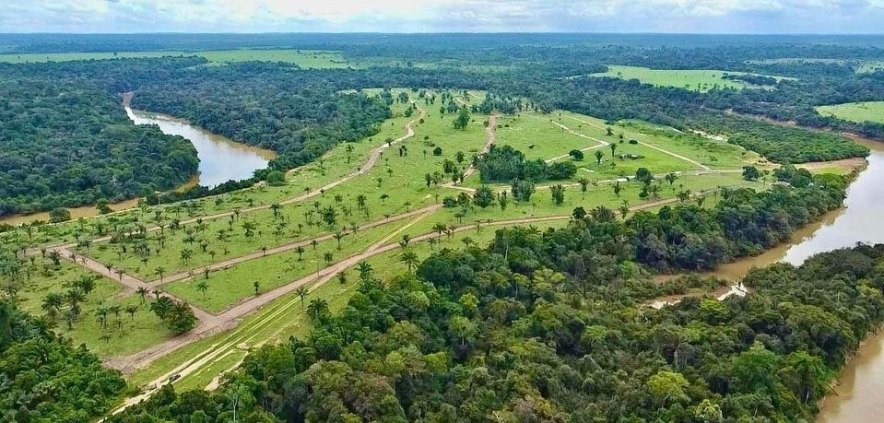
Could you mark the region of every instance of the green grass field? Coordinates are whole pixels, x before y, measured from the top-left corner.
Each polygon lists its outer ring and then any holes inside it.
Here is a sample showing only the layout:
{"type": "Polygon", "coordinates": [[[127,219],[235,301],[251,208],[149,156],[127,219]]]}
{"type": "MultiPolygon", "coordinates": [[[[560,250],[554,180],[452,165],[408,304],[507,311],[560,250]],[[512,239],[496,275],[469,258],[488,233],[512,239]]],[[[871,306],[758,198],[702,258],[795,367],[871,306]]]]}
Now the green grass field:
{"type": "Polygon", "coordinates": [[[716,70],[661,70],[629,66],[609,66],[609,71],[592,75],[598,77],[610,77],[628,80],[637,79],[643,83],[664,87],[674,87],[703,92],[718,88],[727,88],[740,89],[757,87],[739,81],[727,80],[722,77],[726,74],[740,75],[745,73],[716,70]]]}
{"type": "Polygon", "coordinates": [[[339,246],[336,240],[332,239],[318,243],[316,247],[308,246],[304,247],[304,253],[300,256],[294,251],[276,254],[241,263],[225,269],[210,273],[208,279],[201,273],[192,278],[174,282],[163,286],[165,290],[209,312],[218,313],[255,294],[253,282],[259,282],[259,293],[263,293],[316,272],[328,266],[324,256],[329,252],[334,261],[338,261],[361,251],[376,242],[383,240],[385,236],[404,223],[395,222],[389,224],[350,234],[343,238],[339,246]],[[205,281],[208,287],[205,293],[200,292],[197,287],[200,281],[205,281]]]}
{"type": "Polygon", "coordinates": [[[63,259],[57,268],[47,259],[40,259],[35,262],[30,277],[25,279],[17,297],[19,305],[26,311],[36,316],[46,314],[41,307],[43,299],[47,294],[54,293],[64,294],[72,282],[83,277],[95,278],[94,289],[80,305],[82,311],[77,319],[69,327],[64,315],[67,303],[62,308],[60,315],[50,321],[54,322],[58,333],[71,339],[75,345],[86,344],[88,348],[103,357],[113,357],[138,351],[168,339],[172,334],[141,300],[139,296],[125,290],[117,282],[99,277],[80,267],[63,259]],[[106,327],[102,327],[95,313],[100,307],[120,306],[120,314],[110,314],[106,327]],[[127,305],[137,305],[137,311],[131,316],[124,311],[127,305]]]}
{"type": "Polygon", "coordinates": [[[138,52],[95,53],[0,54],[0,62],[21,63],[62,62],[68,61],[91,60],[104,60],[124,58],[153,58],[169,56],[200,56],[205,58],[213,64],[218,64],[251,61],[281,62],[292,63],[307,69],[334,68],[345,68],[349,66],[342,52],[334,51],[302,50],[243,49],[241,50],[195,51],[160,51],[138,52]]]}
{"type": "Polygon", "coordinates": [[[828,116],[833,116],[841,119],[859,123],[865,122],[884,123],[884,101],[875,101],[871,102],[859,102],[817,107],[816,109],[821,115],[828,116]]]}

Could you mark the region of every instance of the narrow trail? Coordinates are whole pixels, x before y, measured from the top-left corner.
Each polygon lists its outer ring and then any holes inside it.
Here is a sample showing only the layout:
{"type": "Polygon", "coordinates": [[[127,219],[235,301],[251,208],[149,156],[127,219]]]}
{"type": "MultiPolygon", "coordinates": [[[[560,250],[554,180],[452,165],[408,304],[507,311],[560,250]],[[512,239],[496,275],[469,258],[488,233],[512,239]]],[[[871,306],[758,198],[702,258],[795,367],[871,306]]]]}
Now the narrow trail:
{"type": "MultiPolygon", "coordinates": [[[[313,241],[322,242],[330,240],[334,238],[334,234],[329,233],[321,236],[308,239],[304,239],[270,248],[265,251],[259,251],[217,262],[199,269],[194,269],[173,274],[165,277],[161,280],[155,280],[149,283],[154,287],[163,285],[192,277],[195,271],[199,272],[205,269],[213,271],[223,270],[237,264],[278,254],[294,250],[299,247],[303,247],[311,245],[313,241]]],[[[423,208],[400,214],[375,221],[359,226],[357,230],[366,230],[394,222],[412,217],[425,215],[439,210],[442,206],[437,204],[424,207],[423,208]]],[[[348,229],[340,232],[345,235],[353,234],[352,230],[348,229]]]]}
{"type": "MultiPolygon", "coordinates": [[[[610,145],[610,143],[606,141],[585,135],[581,134],[566,126],[557,122],[552,121],[550,122],[569,133],[576,136],[596,142],[598,144],[578,150],[584,152],[589,151],[600,148],[610,145]]],[[[546,160],[547,164],[553,162],[569,156],[569,154],[563,154],[565,155],[558,156],[551,159],[546,160]]]]}
{"type": "MultiPolygon", "coordinates": [[[[667,150],[641,141],[636,140],[637,143],[652,149],[692,164],[698,167],[704,171],[712,171],[711,168],[693,159],[687,157],[667,150]]],[[[608,129],[591,122],[571,116],[563,116],[566,118],[588,125],[597,129],[606,130],[608,129]]]]}
{"type": "MultiPolygon", "coordinates": [[[[52,250],[58,252],[60,256],[95,273],[117,282],[133,292],[137,291],[139,288],[143,288],[152,293],[155,292],[154,286],[147,282],[124,273],[120,274],[113,272],[113,269],[95,260],[83,255],[79,255],[65,248],[58,247],[52,250]]],[[[210,326],[214,325],[215,316],[197,307],[190,305],[190,307],[199,321],[201,326],[210,326]]],[[[178,302],[187,302],[166,292],[162,294],[178,302]]]]}
{"type": "MultiPolygon", "coordinates": [[[[488,153],[491,147],[495,142],[496,138],[496,127],[497,115],[491,114],[488,120],[488,124],[485,129],[486,135],[486,142],[481,150],[478,154],[480,155],[488,153]]],[[[476,169],[475,165],[472,162],[464,173],[464,178],[468,177],[475,173],[476,169]]]]}

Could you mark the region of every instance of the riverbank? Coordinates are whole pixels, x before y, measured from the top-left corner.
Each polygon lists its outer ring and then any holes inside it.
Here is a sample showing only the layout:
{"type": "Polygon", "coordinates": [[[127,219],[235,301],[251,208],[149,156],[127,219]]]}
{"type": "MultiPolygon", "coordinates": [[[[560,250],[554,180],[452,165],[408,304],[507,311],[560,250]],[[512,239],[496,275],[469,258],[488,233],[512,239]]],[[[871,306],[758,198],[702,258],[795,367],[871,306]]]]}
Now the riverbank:
{"type": "MultiPolygon", "coordinates": [[[[190,141],[196,149],[200,160],[199,173],[173,191],[183,191],[198,185],[213,187],[229,180],[243,180],[252,177],[255,170],[266,168],[267,164],[277,156],[273,151],[249,146],[199,128],[184,120],[165,115],[130,109],[132,93],[124,93],[122,97],[124,109],[132,122],[137,125],[158,125],[164,134],[182,136],[190,141]]],[[[0,218],[0,223],[15,226],[40,221],[50,221],[49,211],[40,213],[11,215],[0,218]]],[[[100,215],[99,210],[93,205],[69,208],[72,220],[100,215]]],[[[134,198],[108,204],[114,212],[121,212],[138,207],[139,198],[134,198]]]]}

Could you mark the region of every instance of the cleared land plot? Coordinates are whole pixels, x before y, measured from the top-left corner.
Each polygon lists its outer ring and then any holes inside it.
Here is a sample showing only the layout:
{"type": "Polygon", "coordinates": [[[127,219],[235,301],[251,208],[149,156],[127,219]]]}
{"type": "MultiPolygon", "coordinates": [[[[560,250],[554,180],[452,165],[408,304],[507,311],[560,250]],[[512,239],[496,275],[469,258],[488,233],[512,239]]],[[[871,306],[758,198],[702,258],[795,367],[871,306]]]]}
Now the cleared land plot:
{"type": "Polygon", "coordinates": [[[387,235],[403,224],[403,222],[394,223],[347,235],[340,241],[340,249],[337,241],[333,239],[317,243],[316,247],[309,245],[304,247],[303,253],[292,251],[268,256],[234,265],[229,268],[210,273],[207,279],[201,272],[192,278],[163,285],[164,289],[194,305],[212,313],[220,312],[255,294],[254,282],[259,282],[259,293],[263,293],[319,271],[331,264],[326,259],[326,254],[330,254],[333,263],[360,252],[373,243],[381,240],[387,235]],[[207,289],[202,293],[199,288],[200,282],[204,282],[207,289]]]}
{"type": "Polygon", "coordinates": [[[865,122],[884,123],[884,101],[874,101],[870,102],[866,102],[848,103],[836,105],[822,106],[815,108],[821,115],[828,116],[833,116],[841,119],[859,123],[865,122]]]}
{"type": "Polygon", "coordinates": [[[345,68],[349,66],[341,51],[298,50],[243,49],[241,50],[194,51],[161,51],[137,52],[96,53],[0,54],[0,62],[21,63],[59,62],[85,60],[105,60],[127,58],[153,58],[169,56],[200,56],[216,64],[251,61],[284,62],[296,64],[301,67],[310,69],[329,68],[345,68]]]}
{"type": "Polygon", "coordinates": [[[546,160],[559,156],[568,154],[572,150],[578,150],[599,145],[599,143],[570,134],[564,129],[553,124],[555,115],[535,115],[525,114],[519,117],[506,117],[498,118],[495,145],[500,146],[510,146],[525,154],[526,159],[531,160],[541,159],[546,160]]]}
{"type": "Polygon", "coordinates": [[[609,66],[609,70],[604,73],[593,74],[592,76],[601,77],[610,77],[628,80],[637,79],[643,83],[664,87],[674,87],[703,92],[714,89],[731,88],[735,89],[752,88],[758,88],[758,86],[751,85],[741,81],[727,80],[723,78],[726,74],[739,75],[746,73],[718,70],[661,70],[630,66],[609,66]]]}
{"type": "Polygon", "coordinates": [[[149,309],[149,298],[142,304],[141,299],[138,295],[127,291],[116,282],[96,275],[63,259],[57,267],[48,260],[38,260],[29,278],[25,279],[17,296],[22,309],[34,315],[45,315],[47,311],[42,308],[43,299],[49,294],[54,293],[65,295],[72,283],[82,278],[93,278],[94,288],[79,304],[81,311],[77,318],[69,326],[66,314],[70,307],[67,299],[57,312],[57,317],[49,319],[56,324],[55,331],[61,335],[72,339],[74,345],[86,344],[89,349],[102,357],[111,357],[131,353],[163,341],[173,335],[149,309]],[[119,307],[119,314],[109,310],[106,327],[103,327],[98,318],[97,311],[102,308],[113,310],[114,306],[119,307]],[[126,312],[126,307],[131,305],[137,307],[132,315],[126,312]]]}

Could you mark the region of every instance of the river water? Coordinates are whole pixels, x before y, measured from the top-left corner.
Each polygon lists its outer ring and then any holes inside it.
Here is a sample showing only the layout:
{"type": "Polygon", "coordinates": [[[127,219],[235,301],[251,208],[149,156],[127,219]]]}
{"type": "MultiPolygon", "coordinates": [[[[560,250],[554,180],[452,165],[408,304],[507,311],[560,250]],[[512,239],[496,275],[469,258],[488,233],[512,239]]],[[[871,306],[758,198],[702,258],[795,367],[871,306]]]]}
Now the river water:
{"type": "MultiPolygon", "coordinates": [[[[196,127],[185,121],[168,116],[139,111],[125,107],[126,113],[133,122],[138,125],[157,124],[163,133],[170,135],[179,135],[191,141],[197,151],[200,161],[198,174],[177,189],[184,189],[197,185],[203,185],[211,188],[229,180],[241,180],[250,178],[255,170],[266,168],[269,161],[275,157],[274,152],[249,146],[196,127]]],[[[13,215],[0,218],[0,223],[16,225],[39,220],[49,221],[48,212],[25,215],[13,215]]],[[[91,205],[82,207],[70,208],[72,219],[97,215],[98,211],[91,205]]],[[[123,210],[136,207],[139,199],[131,199],[109,205],[114,210],[123,210]]]]}
{"type": "Polygon", "coordinates": [[[253,147],[237,142],[194,126],[186,121],[167,116],[140,111],[125,107],[127,114],[134,123],[139,125],[152,124],[158,125],[163,133],[170,135],[179,135],[191,141],[196,149],[200,160],[199,167],[199,175],[187,185],[197,184],[211,188],[230,180],[241,180],[251,178],[255,170],[266,168],[269,161],[276,156],[272,151],[253,147]]]}
{"type": "MultiPolygon", "coordinates": [[[[839,248],[853,246],[858,243],[884,243],[884,160],[884,143],[857,140],[871,148],[868,164],[848,189],[844,208],[826,215],[818,222],[796,231],[789,242],[759,255],[722,266],[712,273],[717,276],[731,280],[739,280],[752,268],[780,261],[799,265],[812,255],[839,248]]],[[[817,422],[832,423],[844,423],[884,421],[884,338],[884,331],[880,331],[862,344],[856,356],[849,361],[839,376],[839,384],[823,403],[817,422]]]]}

